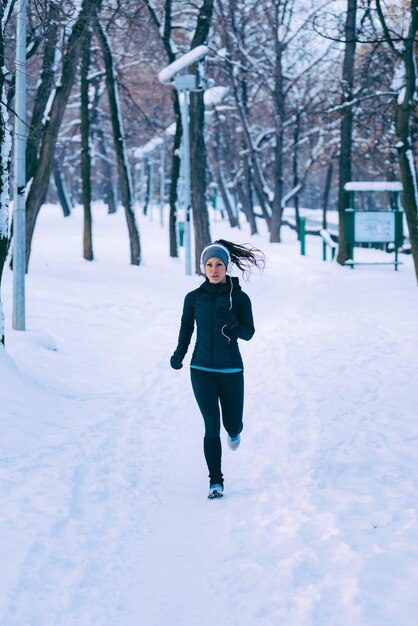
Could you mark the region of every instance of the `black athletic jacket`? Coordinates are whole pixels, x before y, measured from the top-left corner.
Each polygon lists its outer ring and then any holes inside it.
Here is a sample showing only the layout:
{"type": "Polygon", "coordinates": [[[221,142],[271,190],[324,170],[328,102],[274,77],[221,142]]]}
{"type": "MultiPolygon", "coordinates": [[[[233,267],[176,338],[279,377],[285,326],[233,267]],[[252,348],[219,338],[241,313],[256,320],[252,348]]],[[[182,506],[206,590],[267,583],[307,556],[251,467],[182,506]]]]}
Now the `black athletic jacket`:
{"type": "Polygon", "coordinates": [[[234,368],[243,368],[243,363],[238,347],[237,338],[249,341],[255,332],[250,299],[241,289],[238,278],[227,275],[226,283],[212,284],[207,279],[199,288],[187,294],[185,298],[178,343],[176,350],[178,356],[182,361],[186,353],[193,333],[195,320],[197,327],[197,335],[195,348],[192,356],[191,365],[206,367],[215,369],[234,368]],[[233,323],[233,330],[229,330],[224,326],[233,323]]]}

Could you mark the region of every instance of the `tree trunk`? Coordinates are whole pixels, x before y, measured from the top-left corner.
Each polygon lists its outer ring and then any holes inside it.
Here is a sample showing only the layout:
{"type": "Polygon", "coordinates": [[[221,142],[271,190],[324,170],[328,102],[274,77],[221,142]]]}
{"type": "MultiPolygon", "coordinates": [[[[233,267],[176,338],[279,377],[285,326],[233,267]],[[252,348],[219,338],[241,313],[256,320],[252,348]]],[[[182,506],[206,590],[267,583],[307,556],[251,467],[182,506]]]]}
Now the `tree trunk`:
{"type": "Polygon", "coordinates": [[[90,142],[90,123],[89,100],[89,84],[88,75],[90,64],[90,50],[92,38],[91,30],[87,30],[83,43],[81,59],[81,108],[80,112],[81,118],[81,168],[82,190],[84,213],[83,248],[83,258],[91,262],[94,258],[93,251],[92,228],[91,197],[91,165],[90,142]]]}
{"type": "Polygon", "coordinates": [[[281,240],[281,230],[283,207],[282,208],[283,188],[283,133],[280,122],[276,115],[276,126],[278,126],[276,133],[276,143],[274,151],[274,163],[275,185],[274,199],[272,205],[272,215],[270,225],[270,242],[275,243],[279,243],[281,240]]]}
{"type": "MultiPolygon", "coordinates": [[[[244,213],[250,226],[251,231],[251,235],[258,233],[254,211],[251,161],[246,154],[243,159],[243,181],[237,185],[238,196],[242,205],[244,213]]],[[[248,95],[247,82],[244,78],[241,83],[242,93],[242,101],[244,109],[247,113],[248,109],[248,95]]],[[[245,141],[241,141],[241,151],[243,154],[248,150],[245,141]]]]}
{"type": "Polygon", "coordinates": [[[340,133],[339,182],[338,202],[339,220],[339,248],[337,260],[342,265],[347,261],[348,257],[346,242],[344,222],[344,216],[347,205],[347,193],[344,188],[345,184],[351,180],[352,174],[352,140],[353,110],[350,104],[353,92],[356,40],[356,22],[357,0],[347,0],[347,11],[345,29],[345,46],[342,81],[341,116],[342,116],[340,133]]]}
{"type": "Polygon", "coordinates": [[[283,149],[284,139],[283,122],[285,118],[285,102],[282,63],[282,57],[283,49],[281,41],[279,39],[279,7],[276,3],[275,8],[275,58],[274,79],[275,83],[274,90],[274,98],[276,109],[274,117],[275,125],[275,133],[276,139],[274,151],[274,197],[272,205],[272,216],[270,226],[270,242],[281,242],[281,227],[283,207],[282,202],[284,186],[283,173],[283,149]]]}
{"type": "MultiPolygon", "coordinates": [[[[176,129],[174,137],[172,156],[171,175],[169,198],[170,209],[169,226],[169,241],[170,257],[178,257],[177,226],[178,183],[180,178],[180,173],[181,163],[180,152],[182,136],[182,124],[179,98],[177,90],[173,90],[173,107],[176,125],[176,129]]],[[[172,48],[171,41],[171,33],[172,27],[171,20],[172,4],[171,0],[166,0],[163,37],[163,42],[169,62],[172,63],[175,59],[175,55],[172,48]]]]}
{"type": "Polygon", "coordinates": [[[221,194],[222,199],[229,221],[231,228],[239,227],[237,216],[231,204],[230,198],[227,190],[223,176],[218,163],[215,157],[214,162],[214,170],[217,184],[221,194]]]}
{"type": "Polygon", "coordinates": [[[92,138],[96,135],[102,173],[103,185],[103,198],[108,208],[108,213],[112,214],[116,213],[117,209],[113,183],[113,176],[111,160],[109,156],[106,144],[105,137],[101,122],[99,104],[102,93],[101,86],[101,76],[100,78],[90,82],[95,82],[95,93],[93,99],[90,115],[91,134],[92,138]]]}
{"type": "Polygon", "coordinates": [[[107,205],[109,214],[115,214],[117,210],[116,202],[113,184],[113,179],[112,166],[110,161],[103,131],[101,127],[97,127],[95,131],[97,136],[99,150],[101,157],[102,170],[104,193],[104,201],[107,205]]]}
{"type": "Polygon", "coordinates": [[[38,214],[42,204],[45,200],[53,166],[55,149],[59,130],[64,114],[66,105],[75,79],[77,67],[80,55],[82,41],[93,15],[100,6],[102,0],[83,0],[81,10],[70,35],[67,46],[63,63],[61,82],[57,88],[54,96],[48,120],[45,127],[45,132],[42,137],[42,142],[30,190],[27,198],[26,209],[26,265],[28,266],[31,250],[32,239],[38,214]]]}
{"type": "Polygon", "coordinates": [[[248,221],[249,221],[251,229],[251,234],[258,234],[258,230],[254,211],[253,190],[252,177],[252,173],[250,161],[247,156],[244,159],[244,178],[243,191],[245,196],[247,200],[247,210],[246,212],[248,221]]]}
{"type": "Polygon", "coordinates": [[[418,204],[417,192],[418,186],[417,174],[412,149],[406,141],[403,147],[399,149],[399,156],[400,176],[403,187],[403,206],[407,222],[412,254],[417,281],[418,283],[418,220],[417,216],[418,204]]]}
{"type": "Polygon", "coordinates": [[[398,103],[396,115],[396,131],[399,138],[398,149],[401,182],[403,186],[403,205],[407,222],[416,276],[418,282],[418,186],[417,173],[411,138],[411,119],[414,107],[414,97],[416,97],[416,70],[414,45],[416,34],[418,30],[418,0],[411,0],[411,22],[402,57],[405,69],[406,84],[403,98],[398,98],[398,103]]]}
{"type": "Polygon", "coordinates": [[[257,234],[257,227],[255,217],[251,200],[251,189],[248,188],[247,181],[245,179],[244,183],[238,182],[237,186],[237,190],[239,201],[242,206],[242,209],[250,226],[251,235],[257,234]]]}
{"type": "Polygon", "coordinates": [[[414,101],[416,97],[416,60],[415,41],[418,28],[418,0],[410,0],[410,22],[407,36],[402,39],[402,52],[397,48],[391,32],[386,23],[380,0],[376,0],[376,7],[386,40],[392,50],[404,66],[405,82],[403,89],[398,95],[395,124],[399,140],[397,144],[399,159],[400,175],[403,188],[403,205],[407,222],[415,271],[418,282],[418,183],[417,174],[412,136],[411,119],[414,109],[414,101]]]}
{"type": "MultiPolygon", "coordinates": [[[[299,110],[296,114],[294,133],[294,143],[293,166],[293,188],[296,189],[299,184],[299,144],[300,122],[300,115],[299,110]]],[[[298,236],[298,239],[300,239],[300,224],[299,201],[299,195],[297,192],[294,198],[295,218],[298,236]]]]}
{"type": "Polygon", "coordinates": [[[203,92],[191,93],[190,104],[190,142],[191,178],[192,205],[195,240],[195,267],[196,273],[200,273],[200,256],[203,249],[211,240],[209,221],[206,199],[206,151],[204,137],[204,111],[203,92]]]}
{"type": "Polygon", "coordinates": [[[176,129],[174,137],[172,156],[171,175],[169,198],[170,209],[169,226],[170,257],[177,257],[178,253],[177,234],[176,230],[177,220],[178,182],[180,177],[180,170],[181,160],[179,155],[182,135],[182,128],[179,104],[177,91],[174,91],[173,95],[174,101],[174,108],[176,119],[176,129]]]}
{"type": "Polygon", "coordinates": [[[327,211],[328,209],[330,192],[333,173],[333,164],[331,160],[328,165],[325,185],[323,197],[323,211],[322,228],[327,230],[327,211]]]}
{"type": "Polygon", "coordinates": [[[0,1],[0,111],[0,343],[4,345],[4,318],[1,299],[1,285],[4,265],[6,260],[8,249],[8,228],[9,206],[9,174],[10,170],[11,136],[7,121],[8,119],[8,114],[6,106],[5,81],[6,71],[4,53],[4,26],[11,7],[11,2],[6,2],[0,1]]]}
{"type": "MultiPolygon", "coordinates": [[[[195,236],[195,267],[196,273],[200,273],[200,256],[203,249],[211,240],[209,221],[206,199],[206,151],[204,135],[204,101],[203,92],[191,92],[190,97],[190,149],[191,171],[191,189],[193,220],[195,236]]],[[[192,42],[191,49],[203,44],[207,41],[212,16],[214,0],[204,0],[200,9],[196,28],[192,42]]],[[[197,63],[195,67],[191,66],[191,70],[199,79],[199,68],[197,63]]]]}
{"type": "Polygon", "coordinates": [[[115,144],[115,151],[117,160],[122,203],[124,207],[129,235],[131,263],[133,265],[139,265],[141,261],[141,250],[139,234],[135,218],[134,207],[134,200],[132,184],[126,148],[126,144],[122,120],[116,75],[110,44],[107,35],[99,21],[97,19],[96,24],[96,29],[103,55],[105,65],[106,79],[106,83],[111,114],[111,118],[115,144]]]}
{"type": "Polygon", "coordinates": [[[150,204],[151,182],[151,167],[148,159],[144,159],[144,170],[146,181],[145,196],[144,200],[143,213],[144,216],[147,216],[149,204],[150,204]]]}
{"type": "Polygon", "coordinates": [[[63,210],[64,217],[68,217],[71,213],[73,206],[65,181],[65,180],[57,162],[54,162],[53,177],[57,193],[61,206],[63,210]]]}

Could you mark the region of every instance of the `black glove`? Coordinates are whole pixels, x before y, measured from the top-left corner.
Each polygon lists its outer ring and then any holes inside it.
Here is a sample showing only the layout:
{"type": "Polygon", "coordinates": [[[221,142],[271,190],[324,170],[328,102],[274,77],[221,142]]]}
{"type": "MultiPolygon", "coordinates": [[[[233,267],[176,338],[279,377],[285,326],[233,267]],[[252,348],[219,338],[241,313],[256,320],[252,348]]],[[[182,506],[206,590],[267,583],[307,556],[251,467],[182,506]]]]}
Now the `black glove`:
{"type": "Polygon", "coordinates": [[[178,370],[182,368],[183,366],[182,364],[182,360],[179,356],[176,350],[171,357],[170,360],[170,364],[173,369],[178,370]]]}
{"type": "Polygon", "coordinates": [[[223,330],[223,331],[231,337],[232,336],[236,336],[239,324],[238,321],[235,316],[231,314],[228,323],[224,325],[223,330]]]}

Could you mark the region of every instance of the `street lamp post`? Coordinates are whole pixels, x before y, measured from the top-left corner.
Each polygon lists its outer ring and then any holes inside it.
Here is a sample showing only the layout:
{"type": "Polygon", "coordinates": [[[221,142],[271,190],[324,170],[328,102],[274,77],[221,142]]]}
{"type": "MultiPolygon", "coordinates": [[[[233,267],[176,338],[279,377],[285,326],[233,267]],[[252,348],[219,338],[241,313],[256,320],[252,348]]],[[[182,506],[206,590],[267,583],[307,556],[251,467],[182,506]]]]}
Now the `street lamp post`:
{"type": "Polygon", "coordinates": [[[200,91],[201,89],[196,75],[186,73],[187,68],[205,57],[209,50],[208,46],[202,45],[191,50],[159,72],[158,76],[161,83],[166,84],[173,84],[179,93],[180,97],[181,114],[183,133],[182,143],[183,147],[184,198],[185,214],[184,246],[185,248],[185,269],[186,275],[192,275],[191,248],[191,184],[190,161],[190,129],[189,100],[191,91],[200,91]]]}
{"type": "Polygon", "coordinates": [[[196,88],[196,77],[193,75],[180,75],[175,77],[175,86],[180,95],[180,101],[182,124],[183,134],[182,143],[183,151],[184,201],[184,213],[185,217],[184,234],[185,260],[185,269],[186,275],[192,275],[191,248],[191,182],[190,159],[190,128],[189,105],[190,92],[196,88]]]}

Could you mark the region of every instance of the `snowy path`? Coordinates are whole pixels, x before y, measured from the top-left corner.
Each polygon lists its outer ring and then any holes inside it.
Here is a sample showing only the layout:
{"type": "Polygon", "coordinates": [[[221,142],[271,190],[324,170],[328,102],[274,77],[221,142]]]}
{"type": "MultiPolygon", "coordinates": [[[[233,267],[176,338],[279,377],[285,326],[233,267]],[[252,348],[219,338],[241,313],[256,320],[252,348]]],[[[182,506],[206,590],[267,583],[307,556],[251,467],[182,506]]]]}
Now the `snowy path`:
{"type": "MultiPolygon", "coordinates": [[[[410,267],[398,275],[386,269],[352,272],[298,256],[292,242],[268,251],[270,264],[262,279],[254,278],[245,288],[253,299],[257,331],[254,341],[242,346],[246,369],[246,416],[244,442],[236,454],[224,449],[226,496],[222,501],[206,501],[207,478],[202,451],[202,424],[193,400],[186,366],[180,373],[166,366],[175,344],[183,295],[200,281],[184,277],[181,264],[165,259],[165,238],[156,224],[142,223],[143,242],[154,241],[142,269],[126,267],[124,255],[126,240],[121,219],[96,216],[98,262],[90,265],[78,260],[79,219],[71,218],[66,250],[58,248],[52,262],[38,250],[28,282],[30,297],[28,334],[9,333],[9,352],[25,376],[29,376],[28,399],[16,404],[10,395],[0,396],[6,411],[0,468],[2,512],[0,542],[3,566],[0,578],[0,626],[383,626],[414,626],[418,612],[416,585],[418,580],[416,379],[418,371],[415,347],[409,337],[418,335],[417,300],[410,267]],[[115,232],[121,233],[116,262],[105,256],[115,232]]],[[[61,222],[54,214],[43,217],[42,227],[49,242],[61,222]]],[[[12,388],[20,390],[21,378],[1,359],[12,388]]],[[[10,291],[6,283],[5,309],[10,319],[10,291]]],[[[214,225],[214,235],[221,235],[220,224],[214,225]]]]}

